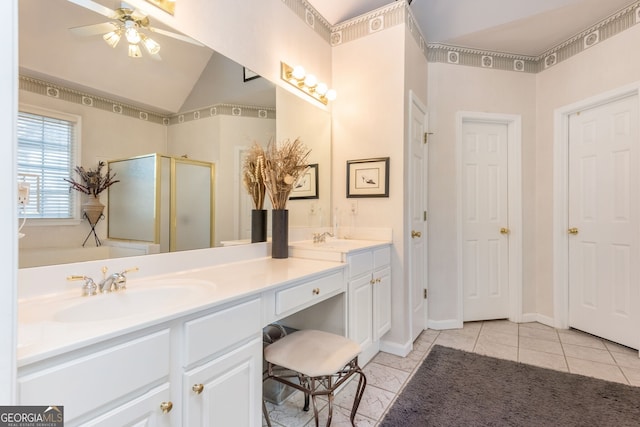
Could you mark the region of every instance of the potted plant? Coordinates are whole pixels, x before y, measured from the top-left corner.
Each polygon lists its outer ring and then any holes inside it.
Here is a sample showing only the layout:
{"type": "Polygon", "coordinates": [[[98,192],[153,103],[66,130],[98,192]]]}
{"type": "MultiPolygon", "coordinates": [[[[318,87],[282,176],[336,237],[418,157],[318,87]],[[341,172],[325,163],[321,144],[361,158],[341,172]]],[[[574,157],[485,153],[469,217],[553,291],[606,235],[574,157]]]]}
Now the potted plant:
{"type": "Polygon", "coordinates": [[[265,192],[264,174],[263,173],[265,161],[265,154],[263,149],[259,144],[254,143],[249,150],[244,159],[243,164],[243,183],[253,202],[254,207],[251,218],[251,243],[266,241],[267,235],[267,212],[264,208],[265,192]]]}
{"type": "Polygon", "coordinates": [[[265,150],[264,180],[265,186],[273,207],[272,216],[272,258],[288,258],[288,212],[286,208],[286,204],[295,184],[308,168],[307,159],[310,152],[298,137],[294,141],[286,140],[279,143],[271,141],[265,150]]]}
{"type": "Polygon", "coordinates": [[[83,211],[89,222],[93,226],[96,224],[102,215],[105,206],[99,201],[99,195],[113,184],[119,182],[119,180],[114,180],[115,174],[109,170],[103,175],[102,170],[105,166],[104,161],[99,161],[97,168],[85,170],[83,166],[75,166],[74,171],[79,175],[80,179],[76,180],[72,178],[63,179],[71,184],[69,191],[76,190],[89,196],[87,202],[83,204],[83,211]]]}

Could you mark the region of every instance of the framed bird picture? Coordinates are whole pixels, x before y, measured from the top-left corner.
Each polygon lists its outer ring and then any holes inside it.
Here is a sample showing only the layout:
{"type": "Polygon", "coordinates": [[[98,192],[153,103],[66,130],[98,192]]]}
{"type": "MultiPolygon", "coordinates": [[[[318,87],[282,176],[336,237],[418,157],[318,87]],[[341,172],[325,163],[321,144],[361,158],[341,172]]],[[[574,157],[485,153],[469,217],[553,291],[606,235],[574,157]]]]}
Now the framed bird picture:
{"type": "Polygon", "coordinates": [[[347,198],[382,197],[389,197],[389,157],[352,160],[347,161],[347,198]]]}
{"type": "Polygon", "coordinates": [[[310,164],[306,171],[298,180],[294,185],[290,195],[290,200],[301,199],[319,199],[318,186],[318,163],[314,164],[310,164]]]}

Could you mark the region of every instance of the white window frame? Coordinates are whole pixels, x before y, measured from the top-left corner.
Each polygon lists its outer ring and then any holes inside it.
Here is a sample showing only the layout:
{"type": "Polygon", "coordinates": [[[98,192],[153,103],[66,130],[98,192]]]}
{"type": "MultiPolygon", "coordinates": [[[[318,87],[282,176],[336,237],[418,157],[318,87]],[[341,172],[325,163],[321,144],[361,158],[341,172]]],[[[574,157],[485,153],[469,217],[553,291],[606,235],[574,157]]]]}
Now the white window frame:
{"type": "MultiPolygon", "coordinates": [[[[80,163],[81,155],[81,131],[82,121],[81,116],[28,104],[21,104],[19,106],[19,112],[21,112],[48,117],[61,120],[69,121],[74,123],[73,131],[74,133],[74,145],[71,150],[72,154],[72,162],[80,163]]],[[[74,201],[73,218],[29,218],[27,222],[28,226],[76,225],[82,222],[81,209],[81,192],[71,190],[74,201]]],[[[69,176],[73,175],[73,170],[69,170],[69,176]]]]}

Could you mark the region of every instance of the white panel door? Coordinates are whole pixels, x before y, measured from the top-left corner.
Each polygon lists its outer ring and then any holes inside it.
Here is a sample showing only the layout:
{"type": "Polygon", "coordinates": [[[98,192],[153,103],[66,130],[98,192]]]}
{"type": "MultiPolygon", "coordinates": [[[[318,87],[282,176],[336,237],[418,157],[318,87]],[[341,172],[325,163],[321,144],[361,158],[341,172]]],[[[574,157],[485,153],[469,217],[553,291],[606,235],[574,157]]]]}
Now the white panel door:
{"type": "Polygon", "coordinates": [[[508,242],[508,139],[507,124],[499,123],[469,121],[462,124],[462,237],[463,321],[509,318],[509,288],[508,275],[509,271],[508,242]]]}
{"type": "Polygon", "coordinates": [[[638,97],[632,96],[571,115],[569,121],[569,326],[585,331],[634,348],[639,348],[640,303],[639,196],[638,106],[638,97]]]}
{"type": "Polygon", "coordinates": [[[427,257],[426,232],[426,179],[427,150],[423,140],[427,126],[425,109],[412,93],[411,101],[410,146],[410,171],[411,181],[410,196],[411,234],[410,255],[412,324],[412,337],[414,341],[426,327],[427,323],[426,302],[424,295],[427,289],[426,274],[427,257]]]}

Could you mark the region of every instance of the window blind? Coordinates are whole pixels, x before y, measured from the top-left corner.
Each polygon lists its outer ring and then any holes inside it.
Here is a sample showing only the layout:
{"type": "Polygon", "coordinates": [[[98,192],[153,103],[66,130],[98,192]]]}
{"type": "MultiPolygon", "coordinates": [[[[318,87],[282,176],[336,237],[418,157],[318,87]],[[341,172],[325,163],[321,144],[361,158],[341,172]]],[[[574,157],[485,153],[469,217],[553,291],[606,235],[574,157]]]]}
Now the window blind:
{"type": "Polygon", "coordinates": [[[68,219],[74,217],[76,196],[69,191],[69,185],[63,178],[69,178],[74,164],[75,140],[75,122],[67,120],[19,111],[18,116],[18,123],[17,127],[18,141],[17,164],[19,179],[30,183],[29,203],[20,212],[22,217],[33,218],[68,219]]]}

